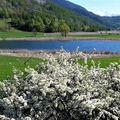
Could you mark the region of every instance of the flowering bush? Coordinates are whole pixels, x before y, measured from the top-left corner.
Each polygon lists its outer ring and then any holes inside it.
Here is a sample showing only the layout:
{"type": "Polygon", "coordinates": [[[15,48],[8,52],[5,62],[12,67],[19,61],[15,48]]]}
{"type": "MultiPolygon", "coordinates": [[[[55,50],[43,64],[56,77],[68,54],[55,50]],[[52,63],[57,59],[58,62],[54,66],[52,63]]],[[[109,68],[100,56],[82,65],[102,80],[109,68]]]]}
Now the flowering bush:
{"type": "MultiPolygon", "coordinates": [[[[75,63],[67,52],[67,56],[64,52],[60,57],[56,58],[53,57],[49,58],[48,62],[44,64],[40,64],[37,68],[37,70],[30,68],[28,68],[24,74],[14,74],[14,80],[9,81],[0,82],[0,119],[3,120],[66,120],[64,119],[73,120],[120,120],[120,66],[118,63],[110,64],[109,68],[104,69],[99,67],[95,67],[94,65],[90,68],[88,68],[87,64],[83,66],[75,63]]],[[[86,64],[86,58],[85,61],[86,64]]]]}

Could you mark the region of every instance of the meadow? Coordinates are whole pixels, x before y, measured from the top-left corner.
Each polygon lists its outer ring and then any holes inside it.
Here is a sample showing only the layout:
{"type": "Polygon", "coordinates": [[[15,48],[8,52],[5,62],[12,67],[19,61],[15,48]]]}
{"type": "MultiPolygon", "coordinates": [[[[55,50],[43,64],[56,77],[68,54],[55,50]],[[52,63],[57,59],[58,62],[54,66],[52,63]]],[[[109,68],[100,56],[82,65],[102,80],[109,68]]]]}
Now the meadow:
{"type": "Polygon", "coordinates": [[[0,58],[0,80],[9,79],[12,77],[13,73],[13,68],[15,68],[19,71],[24,71],[25,68],[29,66],[30,67],[31,67],[35,68],[36,66],[37,65],[42,62],[43,62],[43,60],[38,58],[31,58],[29,61],[29,58],[24,57],[20,57],[6,56],[1,55],[0,58]]]}
{"type": "Polygon", "coordinates": [[[118,33],[105,33],[101,34],[82,34],[78,35],[80,34],[76,35],[72,34],[74,35],[70,35],[71,37],[75,37],[78,38],[76,37],[81,38],[91,38],[104,39],[120,39],[120,34],[118,33]]]}
{"type": "MultiPolygon", "coordinates": [[[[17,30],[12,28],[10,31],[2,32],[0,32],[0,39],[3,40],[9,39],[12,38],[30,38],[28,39],[35,38],[33,39],[37,38],[41,39],[39,38],[50,39],[60,39],[64,38],[65,40],[65,37],[63,37],[62,38],[61,33],[44,33],[36,32],[38,33],[30,32],[26,32],[17,30]]],[[[96,32],[94,32],[91,34],[90,34],[86,32],[84,33],[85,32],[78,34],[80,33],[75,34],[77,33],[72,33],[72,32],[68,34],[66,38],[67,39],[71,39],[69,38],[75,39],[73,38],[78,39],[86,39],[84,38],[89,39],[114,39],[112,40],[116,39],[120,39],[120,34],[118,33],[105,33],[101,34],[96,32]]]]}
{"type": "MultiPolygon", "coordinates": [[[[0,80],[9,79],[12,77],[13,73],[13,68],[15,68],[19,71],[24,71],[25,68],[29,66],[29,67],[36,68],[37,65],[45,61],[41,58],[31,58],[29,61],[29,58],[25,57],[20,57],[8,56],[0,55],[0,80]]],[[[100,63],[100,67],[106,68],[105,67],[109,66],[110,63],[115,62],[119,62],[120,58],[120,57],[103,57],[101,58],[89,58],[88,61],[88,65],[89,67],[92,66],[92,62],[91,61],[93,60],[96,66],[100,63]]],[[[84,60],[82,59],[78,59],[76,62],[80,64],[83,64],[84,66],[84,60]]]]}

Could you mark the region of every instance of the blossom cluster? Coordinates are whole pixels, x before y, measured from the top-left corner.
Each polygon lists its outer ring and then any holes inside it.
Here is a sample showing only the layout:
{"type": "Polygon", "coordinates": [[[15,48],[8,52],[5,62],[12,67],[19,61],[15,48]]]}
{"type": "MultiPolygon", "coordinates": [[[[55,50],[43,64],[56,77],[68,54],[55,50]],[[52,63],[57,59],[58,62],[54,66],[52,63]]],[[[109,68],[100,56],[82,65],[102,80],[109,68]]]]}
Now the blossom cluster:
{"type": "MultiPolygon", "coordinates": [[[[51,56],[46,63],[43,63],[37,66],[38,69],[26,68],[25,73],[14,74],[14,79],[9,81],[0,82],[0,119],[3,120],[66,120],[64,119],[73,120],[120,120],[120,65],[117,63],[112,63],[106,68],[101,68],[97,66],[92,65],[90,69],[87,64],[83,65],[77,64],[74,60],[74,58],[71,58],[69,53],[62,53],[59,57],[55,58],[51,56]]],[[[85,59],[85,63],[88,61],[85,59]]]]}

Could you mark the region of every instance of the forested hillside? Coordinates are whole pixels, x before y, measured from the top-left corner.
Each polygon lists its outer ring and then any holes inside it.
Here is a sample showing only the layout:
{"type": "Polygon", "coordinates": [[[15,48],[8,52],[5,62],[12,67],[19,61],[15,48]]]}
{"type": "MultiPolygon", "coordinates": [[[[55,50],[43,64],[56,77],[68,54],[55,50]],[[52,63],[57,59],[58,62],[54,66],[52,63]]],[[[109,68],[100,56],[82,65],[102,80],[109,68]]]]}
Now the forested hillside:
{"type": "Polygon", "coordinates": [[[68,9],[73,11],[79,15],[81,15],[93,20],[99,23],[103,24],[103,21],[99,18],[102,18],[100,16],[93,13],[87,10],[88,9],[83,7],[79,5],[78,5],[66,0],[51,0],[51,2],[55,3],[68,9]]]}
{"type": "Polygon", "coordinates": [[[94,20],[92,21],[96,21],[96,22],[104,25],[111,29],[120,29],[120,16],[113,16],[107,17],[109,16],[102,16],[104,17],[95,14],[87,10],[88,9],[83,7],[79,5],[78,5],[66,0],[51,0],[51,2],[55,3],[60,6],[64,7],[75,12],[76,13],[81,16],[81,15],[86,17],[86,18],[94,20]]]}
{"type": "Polygon", "coordinates": [[[103,17],[101,18],[104,22],[106,25],[110,26],[115,29],[120,30],[120,16],[113,16],[111,17],[103,17]]]}
{"type": "Polygon", "coordinates": [[[57,32],[59,31],[59,27],[64,23],[68,25],[69,26],[71,31],[96,31],[105,29],[106,28],[102,25],[88,18],[81,15],[79,15],[71,10],[68,9],[64,7],[58,5],[52,2],[45,0],[1,0],[0,9],[0,18],[3,19],[10,19],[9,24],[13,27],[20,30],[29,31],[49,32],[57,32]]]}

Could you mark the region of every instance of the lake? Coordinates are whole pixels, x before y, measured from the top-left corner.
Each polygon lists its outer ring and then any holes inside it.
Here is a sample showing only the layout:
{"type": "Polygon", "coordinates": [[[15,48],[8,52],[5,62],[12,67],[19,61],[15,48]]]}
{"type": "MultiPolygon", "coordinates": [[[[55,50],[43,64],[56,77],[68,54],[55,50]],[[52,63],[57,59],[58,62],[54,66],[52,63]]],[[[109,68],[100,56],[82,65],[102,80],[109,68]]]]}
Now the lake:
{"type": "Polygon", "coordinates": [[[0,41],[0,49],[20,49],[37,50],[52,50],[50,51],[59,50],[63,45],[63,48],[67,51],[75,51],[77,47],[78,46],[79,46],[81,51],[92,51],[95,47],[97,51],[105,51],[116,52],[120,52],[120,41],[118,40],[65,40],[67,41],[63,40],[55,40],[39,41],[30,40],[26,41],[14,40],[12,41],[0,41]]]}

